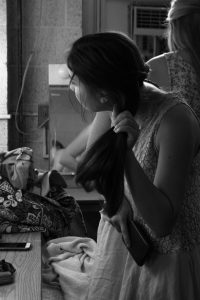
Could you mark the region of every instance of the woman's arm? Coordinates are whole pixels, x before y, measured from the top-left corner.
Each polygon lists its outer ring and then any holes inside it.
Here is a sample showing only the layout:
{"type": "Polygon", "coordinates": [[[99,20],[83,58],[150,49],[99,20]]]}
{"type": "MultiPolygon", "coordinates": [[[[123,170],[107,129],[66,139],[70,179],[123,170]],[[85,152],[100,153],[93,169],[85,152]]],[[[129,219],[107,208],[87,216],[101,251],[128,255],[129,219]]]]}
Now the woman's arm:
{"type": "Polygon", "coordinates": [[[91,124],[84,129],[83,130],[66,148],[57,150],[54,157],[54,165],[53,163],[52,169],[57,169],[55,170],[61,171],[63,167],[66,167],[71,170],[74,171],[76,170],[78,161],[78,157],[85,151],[89,134],[90,134],[91,124]]]}
{"type": "Polygon", "coordinates": [[[150,71],[148,77],[149,80],[157,84],[158,86],[166,91],[169,91],[170,89],[171,84],[170,83],[169,73],[167,65],[166,60],[163,54],[154,57],[148,61],[147,62],[150,68],[150,71]]]}
{"type": "Polygon", "coordinates": [[[77,167],[78,161],[86,149],[90,147],[90,145],[94,143],[100,136],[110,128],[111,124],[110,115],[111,117],[111,112],[104,111],[102,112],[97,112],[93,122],[80,133],[66,148],[58,150],[55,155],[54,158],[54,162],[52,168],[57,170],[60,171],[65,167],[66,167],[74,171],[75,171],[77,167]],[[76,158],[79,157],[78,159],[76,158]]]}
{"type": "Polygon", "coordinates": [[[87,148],[88,148],[103,134],[108,130],[110,129],[111,125],[111,112],[105,111],[100,111],[102,112],[97,112],[92,124],[89,136],[87,143],[87,148]]]}
{"type": "Polygon", "coordinates": [[[159,153],[157,168],[153,184],[148,179],[135,157],[132,151],[128,150],[126,161],[126,177],[133,199],[138,210],[147,223],[158,236],[164,236],[170,233],[176,220],[184,194],[189,171],[191,167],[192,161],[199,145],[200,130],[197,120],[189,109],[183,105],[179,105],[170,110],[165,116],[160,125],[156,138],[156,142],[159,153]]]}

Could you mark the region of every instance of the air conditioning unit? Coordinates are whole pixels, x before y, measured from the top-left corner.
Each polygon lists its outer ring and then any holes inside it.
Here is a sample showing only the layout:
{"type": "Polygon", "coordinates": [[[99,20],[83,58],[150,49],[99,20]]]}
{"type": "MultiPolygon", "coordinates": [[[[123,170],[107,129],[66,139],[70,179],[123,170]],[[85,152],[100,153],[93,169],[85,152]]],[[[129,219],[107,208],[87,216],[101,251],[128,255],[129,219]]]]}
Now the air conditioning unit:
{"type": "Polygon", "coordinates": [[[146,61],[155,56],[168,51],[166,36],[165,34],[166,30],[166,20],[168,12],[168,6],[163,5],[161,6],[151,4],[151,5],[138,5],[131,4],[129,7],[129,31],[130,37],[134,39],[142,53],[145,61],[146,61]]]}
{"type": "Polygon", "coordinates": [[[163,35],[164,32],[166,28],[165,21],[167,16],[168,10],[166,7],[160,7],[140,6],[132,6],[131,13],[131,27],[132,35],[144,35],[159,36],[163,35]]]}

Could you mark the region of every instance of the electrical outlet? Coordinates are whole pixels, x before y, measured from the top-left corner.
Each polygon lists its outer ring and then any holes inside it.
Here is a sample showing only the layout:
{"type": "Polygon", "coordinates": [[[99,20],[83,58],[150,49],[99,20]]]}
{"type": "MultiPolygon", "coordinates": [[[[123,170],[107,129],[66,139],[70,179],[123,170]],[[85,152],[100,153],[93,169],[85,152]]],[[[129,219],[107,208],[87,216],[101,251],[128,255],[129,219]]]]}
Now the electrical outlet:
{"type": "Polygon", "coordinates": [[[48,121],[49,117],[49,105],[47,104],[39,104],[38,107],[38,126],[42,126],[41,125],[46,123],[48,121]]]}

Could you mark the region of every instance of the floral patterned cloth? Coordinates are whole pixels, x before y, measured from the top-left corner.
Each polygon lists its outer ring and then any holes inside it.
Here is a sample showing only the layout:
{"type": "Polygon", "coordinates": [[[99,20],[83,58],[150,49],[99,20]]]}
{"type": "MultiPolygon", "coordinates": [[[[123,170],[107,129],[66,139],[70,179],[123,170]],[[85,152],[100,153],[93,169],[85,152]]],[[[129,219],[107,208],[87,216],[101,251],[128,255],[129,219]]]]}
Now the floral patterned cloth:
{"type": "Polygon", "coordinates": [[[33,157],[33,152],[31,148],[23,147],[9,151],[0,153],[0,233],[9,233],[33,231],[43,231],[46,239],[71,235],[82,236],[86,235],[86,229],[82,214],[79,206],[74,198],[68,195],[65,182],[61,175],[56,170],[42,173],[40,173],[34,168],[33,157]]]}
{"type": "Polygon", "coordinates": [[[164,54],[167,64],[170,81],[170,90],[172,91],[176,91],[180,92],[183,97],[187,102],[193,109],[197,115],[200,120],[200,87],[199,80],[193,67],[186,61],[183,58],[179,53],[180,52],[174,51],[176,52],[169,52],[164,54]]]}
{"type": "Polygon", "coordinates": [[[0,176],[0,233],[11,233],[33,231],[43,231],[47,239],[55,237],[70,235],[76,230],[77,235],[81,236],[86,234],[86,230],[82,214],[79,206],[74,198],[68,195],[67,190],[62,188],[50,190],[46,198],[34,193],[18,189],[14,189],[7,179],[0,176]],[[72,222],[77,228],[72,228],[71,226],[72,222]]]}

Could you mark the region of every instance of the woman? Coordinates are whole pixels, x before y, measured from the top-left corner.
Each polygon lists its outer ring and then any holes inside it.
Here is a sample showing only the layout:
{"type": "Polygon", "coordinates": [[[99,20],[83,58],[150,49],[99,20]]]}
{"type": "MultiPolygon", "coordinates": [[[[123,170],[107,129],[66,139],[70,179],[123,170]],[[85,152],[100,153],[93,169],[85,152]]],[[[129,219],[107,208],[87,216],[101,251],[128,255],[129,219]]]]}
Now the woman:
{"type": "Polygon", "coordinates": [[[84,36],[75,41],[67,57],[67,62],[71,76],[71,87],[75,92],[77,99],[86,109],[97,112],[88,143],[88,149],[77,169],[76,180],[88,190],[96,189],[105,197],[105,204],[101,213],[94,264],[88,289],[87,299],[121,300],[158,299],[173,300],[186,299],[195,300],[200,298],[199,278],[200,264],[200,204],[199,200],[200,188],[199,180],[200,170],[199,166],[200,160],[200,129],[198,121],[189,106],[175,94],[164,92],[145,80],[148,75],[148,68],[144,63],[137,47],[132,40],[123,34],[115,32],[108,32],[84,36]],[[151,255],[142,267],[138,266],[131,256],[126,248],[130,243],[127,227],[127,221],[132,218],[140,224],[150,241],[152,249],[151,255]],[[124,174],[126,181],[124,190],[124,174]]]}
{"type": "Polygon", "coordinates": [[[167,32],[169,52],[160,55],[153,58],[148,61],[151,71],[149,75],[149,79],[158,84],[158,85],[166,90],[176,90],[181,92],[183,96],[191,106],[200,118],[200,41],[198,37],[200,36],[200,4],[199,0],[172,0],[170,9],[169,10],[167,20],[168,27],[167,32]]]}

